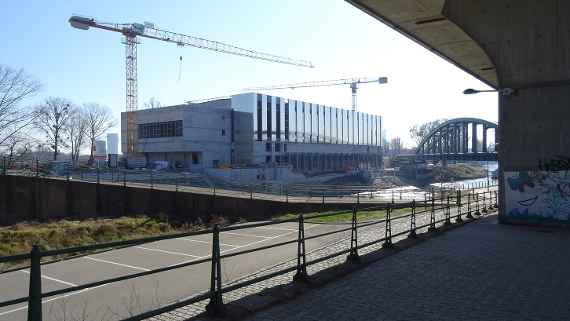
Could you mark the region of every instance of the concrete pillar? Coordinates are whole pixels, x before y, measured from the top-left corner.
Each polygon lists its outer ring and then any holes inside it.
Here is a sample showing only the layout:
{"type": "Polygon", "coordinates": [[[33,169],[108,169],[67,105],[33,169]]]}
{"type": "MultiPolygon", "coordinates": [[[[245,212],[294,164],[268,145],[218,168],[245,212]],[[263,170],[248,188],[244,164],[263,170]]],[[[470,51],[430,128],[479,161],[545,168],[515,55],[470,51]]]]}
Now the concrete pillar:
{"type": "Polygon", "coordinates": [[[570,159],[570,127],[568,123],[570,115],[570,33],[570,1],[512,1],[507,0],[481,1],[446,0],[442,14],[453,24],[462,30],[482,48],[492,63],[489,68],[497,73],[492,85],[498,88],[508,88],[516,90],[512,95],[499,95],[499,129],[495,136],[499,141],[499,173],[500,187],[499,218],[502,222],[530,224],[553,224],[568,225],[570,221],[570,199],[561,197],[556,185],[570,168],[563,166],[561,171],[543,165],[562,165],[570,159]],[[553,201],[557,206],[552,208],[553,201]]]}

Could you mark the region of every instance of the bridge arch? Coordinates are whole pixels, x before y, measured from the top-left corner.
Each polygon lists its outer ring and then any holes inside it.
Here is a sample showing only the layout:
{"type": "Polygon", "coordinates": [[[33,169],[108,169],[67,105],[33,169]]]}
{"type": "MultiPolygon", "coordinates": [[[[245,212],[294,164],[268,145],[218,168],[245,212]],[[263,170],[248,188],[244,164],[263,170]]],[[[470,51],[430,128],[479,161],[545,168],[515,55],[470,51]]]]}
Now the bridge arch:
{"type": "Polygon", "coordinates": [[[497,135],[496,130],[498,126],[496,123],[477,118],[454,118],[446,121],[435,128],[421,140],[416,149],[416,155],[428,157],[429,156],[433,157],[437,155],[441,156],[445,155],[470,154],[496,154],[494,153],[489,153],[487,146],[487,130],[491,129],[495,130],[495,144],[497,139],[497,135]],[[482,143],[480,144],[478,140],[478,127],[483,127],[482,143]],[[471,140],[471,149],[469,149],[469,140],[471,140]],[[471,129],[468,128],[471,124],[471,129]]]}

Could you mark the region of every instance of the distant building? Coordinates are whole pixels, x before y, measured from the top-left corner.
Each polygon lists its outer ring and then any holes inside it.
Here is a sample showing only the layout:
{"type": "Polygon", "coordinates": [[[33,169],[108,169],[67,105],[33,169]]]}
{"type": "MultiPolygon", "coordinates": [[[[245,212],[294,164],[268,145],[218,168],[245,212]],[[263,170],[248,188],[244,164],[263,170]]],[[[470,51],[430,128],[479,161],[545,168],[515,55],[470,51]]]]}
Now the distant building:
{"type": "MultiPolygon", "coordinates": [[[[230,165],[289,165],[296,172],[313,173],[370,167],[377,168],[382,167],[381,136],[381,116],[374,115],[279,97],[252,93],[233,95],[229,98],[151,109],[135,111],[137,133],[136,150],[145,156],[148,162],[167,161],[171,164],[193,170],[230,165]]],[[[121,134],[122,152],[126,155],[126,113],[121,114],[121,134]]]]}
{"type": "Polygon", "coordinates": [[[118,134],[116,133],[108,133],[107,136],[107,154],[112,154],[110,155],[119,154],[118,141],[118,134]]]}

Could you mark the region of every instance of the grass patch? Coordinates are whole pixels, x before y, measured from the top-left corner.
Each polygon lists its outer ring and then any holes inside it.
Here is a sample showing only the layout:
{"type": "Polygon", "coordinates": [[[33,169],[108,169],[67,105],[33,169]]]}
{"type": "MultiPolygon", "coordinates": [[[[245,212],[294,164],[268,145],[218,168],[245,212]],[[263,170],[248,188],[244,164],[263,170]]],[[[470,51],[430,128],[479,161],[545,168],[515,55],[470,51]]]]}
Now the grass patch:
{"type": "MultiPolygon", "coordinates": [[[[30,252],[32,245],[38,245],[41,250],[50,250],[101,243],[139,238],[171,233],[196,230],[202,227],[187,224],[171,225],[165,217],[152,218],[145,216],[125,217],[105,219],[89,219],[77,221],[65,219],[46,223],[30,222],[19,223],[8,227],[0,227],[0,256],[6,256],[30,252]]],[[[27,262],[18,262],[14,264],[5,264],[4,268],[19,266],[27,262]]]]}
{"type": "MultiPolygon", "coordinates": [[[[305,222],[312,223],[323,223],[346,222],[350,222],[352,219],[352,211],[326,211],[324,212],[317,212],[305,213],[305,222]],[[332,214],[329,216],[311,218],[311,216],[317,216],[323,214],[332,214]]],[[[357,218],[360,221],[385,219],[386,215],[386,210],[368,210],[362,209],[358,211],[357,218]]],[[[392,210],[392,216],[399,216],[411,213],[411,208],[399,208],[392,210]]],[[[280,220],[287,219],[295,219],[298,214],[289,213],[274,218],[280,220]]],[[[418,210],[424,209],[419,206],[418,210]]]]}

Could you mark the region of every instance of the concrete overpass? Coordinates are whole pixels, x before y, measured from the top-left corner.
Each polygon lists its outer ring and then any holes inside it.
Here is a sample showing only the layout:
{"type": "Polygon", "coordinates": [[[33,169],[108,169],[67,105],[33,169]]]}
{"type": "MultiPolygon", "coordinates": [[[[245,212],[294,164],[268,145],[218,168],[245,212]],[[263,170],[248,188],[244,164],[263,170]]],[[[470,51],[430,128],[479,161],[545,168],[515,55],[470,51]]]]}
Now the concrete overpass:
{"type": "Polygon", "coordinates": [[[565,179],[570,166],[570,128],[567,124],[570,117],[570,3],[563,0],[482,0],[478,1],[444,0],[346,0],[355,6],[485,83],[499,91],[499,121],[501,125],[498,132],[501,147],[499,152],[500,188],[500,220],[507,223],[570,224],[570,180],[565,179]]]}

